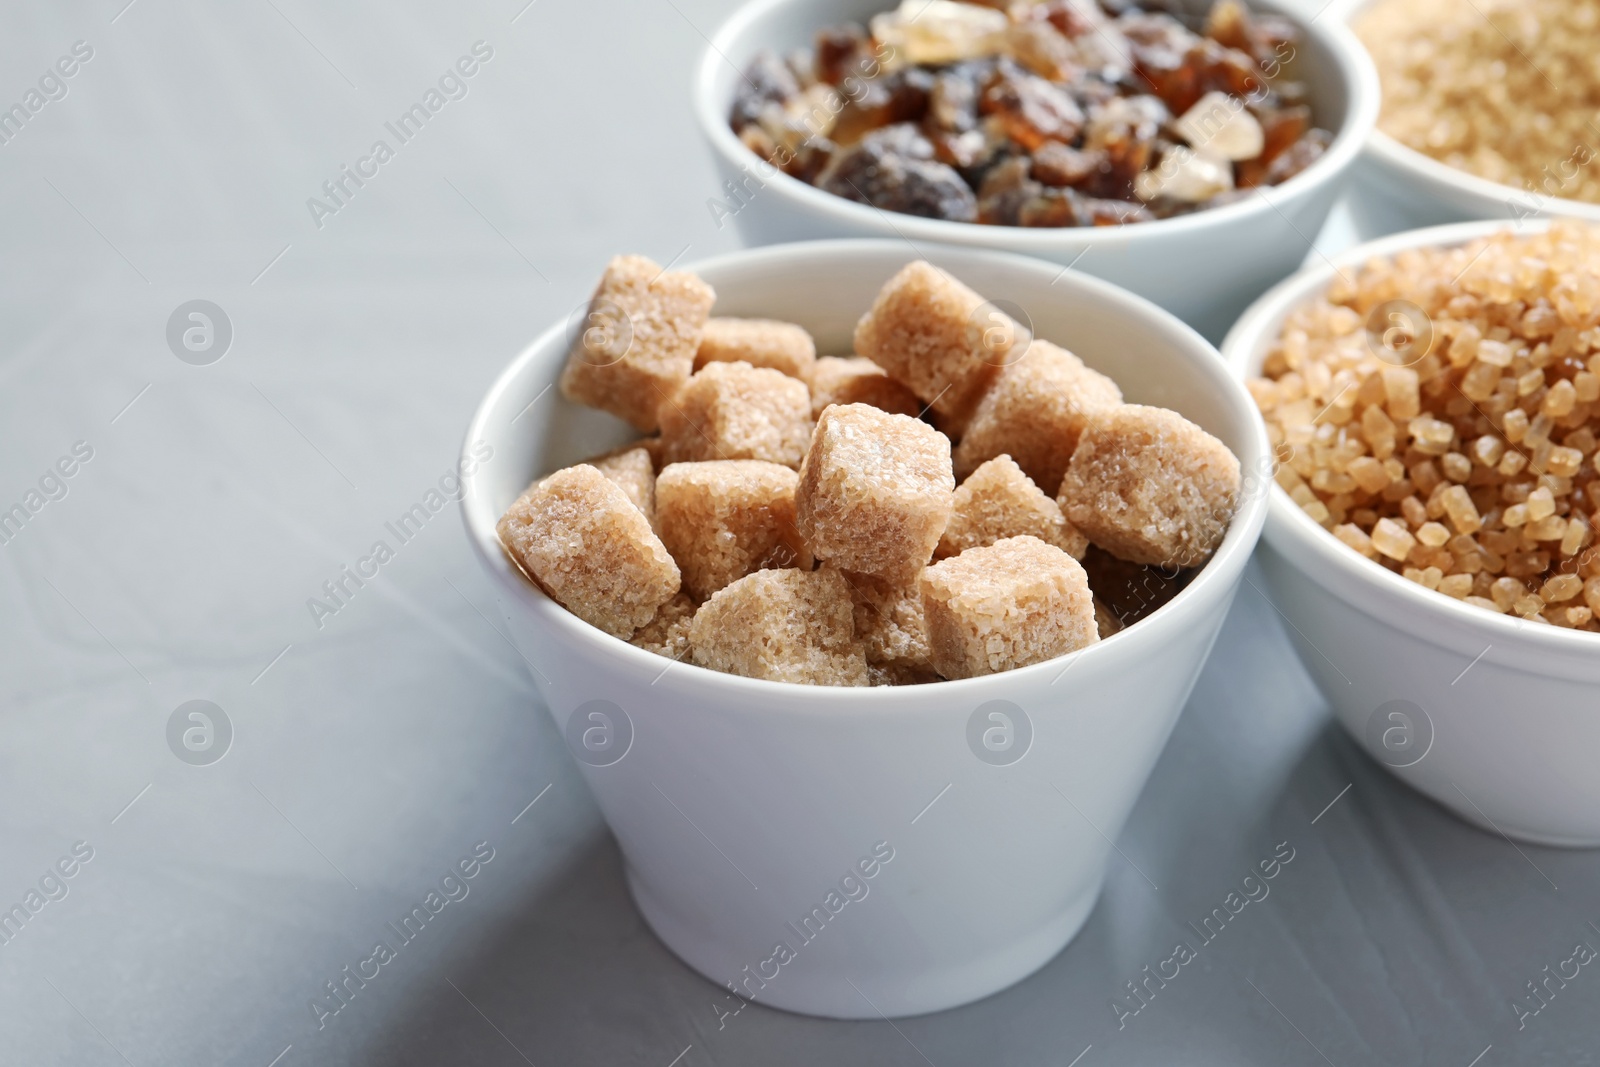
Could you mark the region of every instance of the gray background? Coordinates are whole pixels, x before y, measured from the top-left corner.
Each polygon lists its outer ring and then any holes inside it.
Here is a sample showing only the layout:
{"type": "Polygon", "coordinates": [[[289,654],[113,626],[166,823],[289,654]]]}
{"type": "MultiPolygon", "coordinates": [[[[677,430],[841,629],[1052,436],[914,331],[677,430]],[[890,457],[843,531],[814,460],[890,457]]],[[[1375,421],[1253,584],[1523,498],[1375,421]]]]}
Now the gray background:
{"type": "Polygon", "coordinates": [[[1466,826],[1398,784],[1331,726],[1251,572],[1206,673],[1127,829],[1096,912],[1075,942],[1033,978],[981,1004],[895,1024],[823,1022],[753,1007],[717,1026],[718,989],[683,967],[647,932],[624,893],[617,853],[515,653],[496,632],[499,609],[450,507],[319,629],[305,604],[448,471],[472,405],[522,343],[579,304],[613,252],[691,259],[738,246],[705,208],[717,187],[686,104],[691,64],[731,0],[493,0],[452,6],[116,0],[85,5],[8,5],[0,49],[0,104],[10,106],[78,39],[95,55],[0,154],[0,510],[12,505],[78,440],[95,454],[1,553],[0,904],[16,903],[80,839],[95,855],[0,953],[0,1062],[23,1064],[835,1064],[1425,1064],[1596,1063],[1600,978],[1587,969],[1519,1033],[1510,1000],[1582,938],[1600,946],[1600,864],[1594,854],[1515,846],[1466,826]],[[320,1032],[307,1004],[478,841],[496,851],[469,889],[320,1032]],[[495,51],[468,87],[319,230],[304,204],[480,38],[495,51]],[[1119,1031],[1110,999],[1286,840],[1297,858],[1200,958],[1119,1031]],[[172,310],[197,297],[221,304],[235,328],[230,352],[209,367],[180,363],[164,342],[172,310]],[[216,701],[236,731],[225,760],[191,767],[167,748],[167,718],[188,699],[216,701]]]}

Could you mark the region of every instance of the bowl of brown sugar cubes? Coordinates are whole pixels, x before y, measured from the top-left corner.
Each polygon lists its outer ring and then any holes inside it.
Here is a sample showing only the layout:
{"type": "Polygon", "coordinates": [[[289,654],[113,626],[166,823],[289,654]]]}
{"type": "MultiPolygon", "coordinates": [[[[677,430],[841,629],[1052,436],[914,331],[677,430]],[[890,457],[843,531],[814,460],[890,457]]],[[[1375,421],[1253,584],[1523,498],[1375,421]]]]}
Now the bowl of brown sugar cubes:
{"type": "Polygon", "coordinates": [[[1253,392],[1281,462],[1260,559],[1302,661],[1350,733],[1401,779],[1487,831],[1551,845],[1600,846],[1600,784],[1590,767],[1600,739],[1600,448],[1600,228],[1571,220],[1552,223],[1467,223],[1413,231],[1363,245],[1283,283],[1253,306],[1224,343],[1226,356],[1253,392]]]}
{"type": "Polygon", "coordinates": [[[1045,262],[980,250],[912,250],[903,241],[844,240],[762,248],[671,270],[638,255],[613,258],[588,303],[524,350],[485,397],[467,434],[474,463],[462,502],[469,535],[498,587],[514,644],[620,844],[632,893],[649,926],[684,960],[740,998],[837,1018],[916,1014],[975,1000],[1020,979],[1050,959],[1079,929],[1097,898],[1110,849],[1202,668],[1262,526],[1272,458],[1249,395],[1199,334],[1138,296],[1045,262]]]}
{"type": "Polygon", "coordinates": [[[695,113],[723,180],[704,203],[715,225],[736,227],[749,245],[824,237],[876,236],[1000,249],[1055,260],[1145,295],[1212,338],[1219,338],[1250,300],[1300,265],[1368,137],[1378,112],[1378,85],[1372,62],[1351,31],[1336,18],[1316,18],[1292,0],[1191,0],[1139,5],[1112,0],[1016,0],[1010,3],[933,0],[749,0],[707,41],[693,86],[695,113]]]}

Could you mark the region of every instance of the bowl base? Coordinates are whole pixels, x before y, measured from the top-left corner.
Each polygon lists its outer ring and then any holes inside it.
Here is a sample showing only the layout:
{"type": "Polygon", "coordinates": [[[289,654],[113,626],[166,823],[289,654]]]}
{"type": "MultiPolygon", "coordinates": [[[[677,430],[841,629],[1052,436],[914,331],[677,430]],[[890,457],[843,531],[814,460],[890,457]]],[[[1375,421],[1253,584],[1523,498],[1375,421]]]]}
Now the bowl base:
{"type": "MultiPolygon", "coordinates": [[[[1374,757],[1369,750],[1367,757],[1389,772],[1391,776],[1463,822],[1482,832],[1503,840],[1543,847],[1583,850],[1600,848],[1600,839],[1591,835],[1563,835],[1532,829],[1501,821],[1491,822],[1474,808],[1456,802],[1446,794],[1440,794],[1423,786],[1403,773],[1404,768],[1393,767],[1374,757]]],[[[1365,749],[1365,742],[1348,723],[1341,719],[1340,724],[1348,735],[1365,749]]]]}
{"type": "MultiPolygon", "coordinates": [[[[1427,641],[1431,616],[1400,610],[1387,622],[1373,611],[1389,606],[1389,597],[1369,596],[1365,605],[1342,600],[1337,582],[1323,577],[1300,551],[1297,542],[1271,525],[1294,528],[1275,515],[1257,554],[1271,600],[1288,624],[1285,633],[1299,660],[1339,722],[1367,756],[1401,782],[1476,829],[1517,842],[1572,849],[1600,847],[1600,829],[1589,757],[1597,733],[1589,718],[1595,703],[1593,683],[1546,676],[1534,707],[1542,713],[1571,709],[1540,720],[1507,712],[1525,702],[1534,672],[1471,658],[1480,639],[1498,652],[1507,642],[1501,636],[1474,635],[1451,650],[1427,641]],[[1393,766],[1372,730],[1373,718],[1397,698],[1416,707],[1430,731],[1440,732],[1421,757],[1404,766],[1393,766]],[[1455,686],[1470,664],[1475,668],[1469,685],[1455,686]]],[[[1349,552],[1336,542],[1328,551],[1349,552]]]]}
{"type": "MultiPolygon", "coordinates": [[[[979,957],[935,967],[852,969],[814,967],[803,973],[780,972],[778,978],[766,984],[754,1003],[800,1014],[837,1019],[879,1019],[920,1015],[961,1006],[988,997],[1030,976],[1059,954],[1081,929],[1097,902],[1104,872],[1090,890],[1071,902],[1053,918],[1021,938],[979,957]]],[[[715,932],[692,927],[661,903],[625,861],[625,879],[638,910],[657,937],[686,964],[723,990],[744,964],[735,950],[717,939],[715,932]]]]}
{"type": "Polygon", "coordinates": [[[1495,837],[1543,847],[1570,849],[1591,849],[1600,848],[1600,838],[1556,836],[1512,825],[1499,825],[1487,823],[1474,810],[1437,801],[1454,815],[1475,828],[1495,837]]]}

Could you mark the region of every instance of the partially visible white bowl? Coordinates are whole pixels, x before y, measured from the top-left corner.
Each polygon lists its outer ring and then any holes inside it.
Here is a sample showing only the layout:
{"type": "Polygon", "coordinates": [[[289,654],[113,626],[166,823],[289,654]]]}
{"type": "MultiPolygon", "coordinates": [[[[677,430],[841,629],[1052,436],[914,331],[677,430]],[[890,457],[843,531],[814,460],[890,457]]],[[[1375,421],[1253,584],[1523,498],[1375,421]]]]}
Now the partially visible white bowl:
{"type": "Polygon", "coordinates": [[[1505,220],[1525,229],[1539,218],[1568,217],[1600,222],[1600,204],[1551,197],[1496,183],[1442,163],[1375,129],[1352,172],[1347,202],[1357,233],[1367,238],[1458,221],[1505,220]]]}
{"type": "MultiPolygon", "coordinates": [[[[1120,382],[1128,400],[1174,407],[1230,445],[1246,471],[1248,491],[1219,552],[1175,598],[1130,628],[1071,656],[994,676],[917,686],[865,689],[803,686],[742,678],[665,660],[591,627],[550,600],[508,561],[495,536],[496,519],[533,477],[627,438],[618,419],[568,404],[553,387],[566,357],[569,328],[558,324],[532,343],[489,390],[465,435],[463,513],[471,541],[496,585],[516,646],[533,668],[541,700],[566,737],[623,852],[629,886],[647,922],[672,950],[716,984],[747,981],[784,941],[797,958],[770,967],[764,984],[745,988],[764,1004],[833,1017],[870,1018],[940,1010],[994,993],[1043,965],[1073,937],[1095,904],[1112,845],[1158,757],[1216,637],[1263,523],[1271,457],[1249,397],[1205,340],[1171,316],[1129,293],[1037,260],[981,250],[928,250],[931,260],[991,298],[1022,306],[1039,336],[1059,342],[1120,382]],[[799,923],[880,840],[895,857],[864,884],[870,895],[845,907],[809,943],[800,941],[799,923]],[[1005,700],[1015,732],[979,710],[1005,700]],[[980,758],[984,729],[1004,766],[980,758]],[[589,719],[597,700],[611,722],[589,719]],[[585,729],[603,753],[585,750],[585,729]]],[[[717,314],[788,318],[813,332],[823,350],[846,351],[852,327],[883,282],[915,255],[900,241],[829,241],[753,250],[689,266],[717,289],[717,314]]]]}
{"type": "MultiPolygon", "coordinates": [[[[1600,775],[1595,774],[1594,757],[1600,750],[1600,635],[1529,623],[1469,605],[1416,584],[1346,547],[1274,485],[1260,557],[1262,568],[1302,662],[1347,730],[1398,778],[1480,827],[1528,841],[1570,847],[1600,847],[1600,775]]],[[[1507,223],[1471,222],[1408,232],[1358,246],[1284,281],[1251,306],[1223,343],[1224,358],[1242,381],[1258,374],[1290,311],[1325,291],[1338,270],[1354,271],[1368,260],[1414,248],[1456,246],[1512,227],[1507,223]]],[[[1529,222],[1529,232],[1548,224],[1529,222]]]]}
{"type": "MultiPolygon", "coordinates": [[[[1454,222],[1481,220],[1511,220],[1521,225],[1541,217],[1570,217],[1600,222],[1600,204],[1564,199],[1497,183],[1445,164],[1411,148],[1375,127],[1351,173],[1348,206],[1358,234],[1364,239],[1454,222]]],[[[1336,6],[1323,17],[1336,21],[1352,21],[1377,0],[1334,1],[1336,6]]]]}
{"type": "MultiPolygon", "coordinates": [[[[864,22],[873,14],[894,6],[890,0],[754,0],[737,10],[716,34],[701,57],[693,84],[694,108],[724,180],[753,191],[742,204],[722,188],[707,200],[737,207],[732,220],[749,245],[849,235],[899,238],[920,248],[933,243],[985,247],[1045,258],[1113,282],[1160,304],[1215,341],[1249,301],[1304,261],[1376,119],[1379,86],[1369,57],[1348,28],[1334,19],[1306,21],[1291,0],[1252,0],[1252,6],[1287,17],[1303,33],[1292,70],[1309,88],[1316,122],[1336,135],[1326,154],[1297,177],[1238,203],[1171,219],[1116,227],[1036,229],[952,222],[893,213],[842,198],[772,169],[742,144],[727,123],[735,90],[745,66],[762,48],[783,52],[810,45],[819,29],[845,20],[864,22]]],[[[1184,0],[1187,8],[1206,11],[1210,0],[1184,0]]],[[[712,211],[720,229],[725,215],[712,211]]]]}

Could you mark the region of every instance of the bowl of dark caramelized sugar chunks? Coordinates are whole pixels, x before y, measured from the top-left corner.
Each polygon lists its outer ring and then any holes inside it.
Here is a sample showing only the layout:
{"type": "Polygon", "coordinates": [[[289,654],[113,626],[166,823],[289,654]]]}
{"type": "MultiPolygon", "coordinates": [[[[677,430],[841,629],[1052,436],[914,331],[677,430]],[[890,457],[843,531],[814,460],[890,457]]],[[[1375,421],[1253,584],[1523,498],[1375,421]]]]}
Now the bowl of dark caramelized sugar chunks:
{"type": "Polygon", "coordinates": [[[947,0],[910,0],[885,10],[882,0],[758,0],[734,14],[705,52],[695,85],[697,112],[724,179],[705,204],[717,226],[735,225],[752,244],[829,236],[883,236],[993,247],[1040,256],[1113,281],[1153,300],[1217,338],[1245,304],[1304,259],[1376,117],[1378,93],[1371,62],[1348,29],[1331,19],[1305,22],[1270,0],[1177,3],[1143,7],[1114,0],[1020,0],[1010,5],[947,0]]]}

